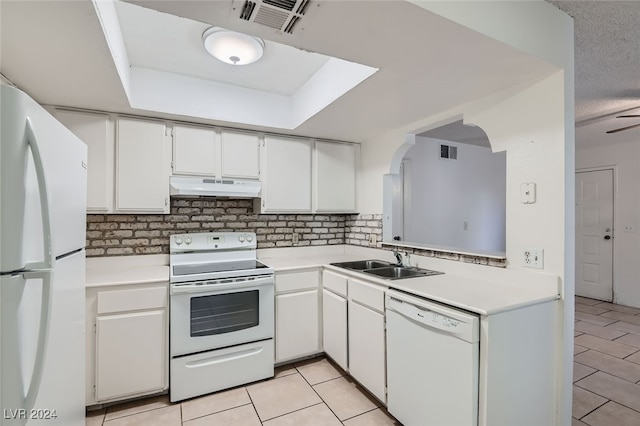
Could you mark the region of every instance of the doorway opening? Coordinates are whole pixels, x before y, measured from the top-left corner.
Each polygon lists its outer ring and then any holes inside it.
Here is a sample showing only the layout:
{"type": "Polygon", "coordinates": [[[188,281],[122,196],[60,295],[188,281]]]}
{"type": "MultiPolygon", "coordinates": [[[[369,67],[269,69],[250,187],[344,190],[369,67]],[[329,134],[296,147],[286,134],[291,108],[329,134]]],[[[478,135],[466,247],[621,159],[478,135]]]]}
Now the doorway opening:
{"type": "Polygon", "coordinates": [[[486,133],[481,128],[462,124],[462,119],[431,130],[415,134],[412,143],[399,158],[399,166],[393,180],[393,204],[393,240],[410,246],[480,254],[504,253],[506,237],[506,152],[493,153],[486,133]]]}

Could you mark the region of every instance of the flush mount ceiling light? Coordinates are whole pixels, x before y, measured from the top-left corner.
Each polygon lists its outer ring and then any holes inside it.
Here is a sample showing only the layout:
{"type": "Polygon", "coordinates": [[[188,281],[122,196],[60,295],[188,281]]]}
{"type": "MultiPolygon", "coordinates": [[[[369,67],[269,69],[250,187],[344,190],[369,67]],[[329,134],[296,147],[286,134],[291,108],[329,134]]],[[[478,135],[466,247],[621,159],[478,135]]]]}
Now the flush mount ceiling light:
{"type": "Polygon", "coordinates": [[[217,59],[223,62],[234,65],[245,65],[253,63],[257,61],[262,57],[264,50],[264,41],[259,38],[236,32],[219,28],[212,27],[205,31],[202,37],[204,46],[208,53],[217,59]]]}

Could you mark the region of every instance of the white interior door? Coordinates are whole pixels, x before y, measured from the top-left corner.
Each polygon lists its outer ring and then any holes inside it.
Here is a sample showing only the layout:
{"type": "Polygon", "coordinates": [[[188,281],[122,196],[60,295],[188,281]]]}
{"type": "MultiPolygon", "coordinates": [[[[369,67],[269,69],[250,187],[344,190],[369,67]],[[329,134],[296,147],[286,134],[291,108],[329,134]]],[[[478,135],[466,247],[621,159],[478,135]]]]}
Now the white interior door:
{"type": "Polygon", "coordinates": [[[576,173],[576,295],[608,301],[612,301],[613,296],[613,171],[609,169],[576,173]]]}

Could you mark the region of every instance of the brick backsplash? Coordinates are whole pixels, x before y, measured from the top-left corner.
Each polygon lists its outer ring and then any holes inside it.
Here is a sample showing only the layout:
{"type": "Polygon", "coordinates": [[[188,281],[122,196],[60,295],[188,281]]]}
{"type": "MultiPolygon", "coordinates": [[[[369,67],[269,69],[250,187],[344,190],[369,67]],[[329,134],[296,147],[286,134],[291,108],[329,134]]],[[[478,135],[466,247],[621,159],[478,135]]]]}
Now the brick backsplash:
{"type": "Polygon", "coordinates": [[[382,240],[382,214],[361,214],[359,215],[352,215],[348,217],[345,223],[345,244],[371,247],[382,248],[381,240],[382,240]],[[375,235],[376,243],[375,245],[371,245],[371,235],[375,235]]]}
{"type": "Polygon", "coordinates": [[[352,215],[316,214],[254,214],[252,200],[212,199],[198,199],[171,199],[171,213],[167,215],[111,214],[87,214],[87,232],[86,251],[88,257],[125,255],[169,253],[169,235],[179,233],[220,231],[225,232],[247,231],[257,233],[258,248],[328,245],[345,244],[345,228],[347,220],[357,217],[352,215]],[[299,234],[299,242],[293,245],[292,236],[294,232],[299,234]]]}
{"type": "MultiPolygon", "coordinates": [[[[87,214],[87,257],[169,253],[169,236],[178,233],[221,231],[219,232],[256,232],[258,248],[333,245],[344,244],[380,248],[391,250],[392,246],[382,245],[382,214],[341,215],[335,214],[253,214],[253,200],[201,199],[171,199],[171,214],[166,215],[112,214],[87,214]],[[299,242],[293,245],[292,233],[299,233],[299,242]],[[371,235],[375,235],[376,243],[371,245],[371,235]]],[[[440,251],[402,248],[402,251],[418,255],[505,268],[507,261],[479,256],[463,255],[440,251]]]]}

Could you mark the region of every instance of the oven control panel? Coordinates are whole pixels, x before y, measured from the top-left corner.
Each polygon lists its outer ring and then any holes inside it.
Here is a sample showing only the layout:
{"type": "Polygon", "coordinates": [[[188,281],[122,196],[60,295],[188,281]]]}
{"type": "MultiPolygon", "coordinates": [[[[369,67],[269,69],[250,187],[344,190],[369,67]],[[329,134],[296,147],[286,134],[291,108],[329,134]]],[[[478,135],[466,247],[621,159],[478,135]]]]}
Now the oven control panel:
{"type": "Polygon", "coordinates": [[[170,252],[193,251],[229,250],[240,249],[254,249],[257,247],[256,234],[252,232],[210,232],[206,233],[200,233],[178,234],[172,235],[170,239],[170,252]]]}

